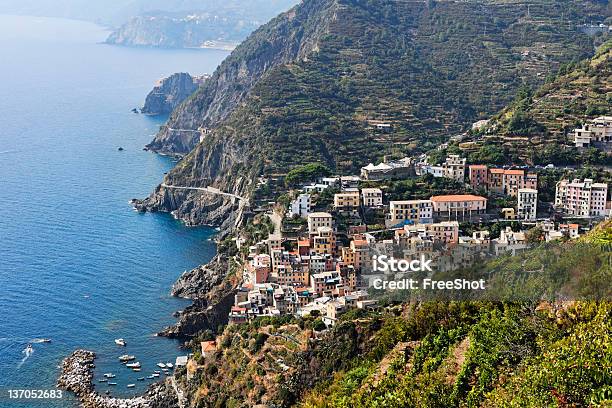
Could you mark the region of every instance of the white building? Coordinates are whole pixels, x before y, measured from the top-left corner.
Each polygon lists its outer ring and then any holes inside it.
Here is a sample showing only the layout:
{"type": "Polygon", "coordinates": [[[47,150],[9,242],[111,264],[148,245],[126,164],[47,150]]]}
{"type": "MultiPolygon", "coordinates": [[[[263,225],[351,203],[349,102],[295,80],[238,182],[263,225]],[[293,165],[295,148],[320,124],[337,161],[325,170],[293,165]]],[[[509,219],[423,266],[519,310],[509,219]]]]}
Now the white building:
{"type": "Polygon", "coordinates": [[[299,194],[290,204],[289,212],[289,216],[292,217],[296,215],[305,218],[310,213],[311,209],[311,195],[305,193],[303,194],[299,194]]]}
{"type": "Polygon", "coordinates": [[[518,198],[517,213],[517,219],[522,220],[535,220],[537,212],[537,203],[538,191],[535,189],[530,189],[524,188],[522,189],[518,189],[517,200],[518,198]]]}
{"type": "Polygon", "coordinates": [[[415,223],[423,224],[432,222],[433,212],[433,205],[431,200],[405,200],[403,201],[391,201],[389,207],[389,213],[387,214],[386,223],[387,227],[389,227],[408,221],[415,223]]]}
{"type": "Polygon", "coordinates": [[[443,167],[444,177],[452,179],[460,182],[464,181],[465,174],[466,158],[462,158],[457,155],[449,155],[446,160],[442,167],[443,167]]]}
{"type": "Polygon", "coordinates": [[[310,193],[314,192],[316,193],[320,193],[322,192],[329,187],[328,185],[324,184],[316,183],[318,184],[312,184],[304,186],[303,189],[305,192],[310,193]]]}
{"type": "Polygon", "coordinates": [[[377,207],[382,206],[383,202],[383,194],[381,189],[377,188],[363,188],[361,192],[363,205],[365,207],[377,207]]]}
{"type": "Polygon", "coordinates": [[[578,178],[572,181],[562,180],[556,185],[555,207],[563,211],[571,216],[582,217],[604,217],[606,214],[606,204],[608,192],[608,185],[605,183],[594,183],[592,179],[585,179],[581,182],[578,178]]]}
{"type": "Polygon", "coordinates": [[[399,160],[388,162],[386,160],[382,163],[375,165],[371,163],[366,166],[361,168],[361,177],[366,180],[400,179],[414,175],[414,165],[413,160],[407,157],[399,160]]]}
{"type": "Polygon", "coordinates": [[[580,128],[574,130],[574,142],[576,147],[589,147],[593,145],[600,145],[612,142],[612,116],[602,116],[592,120],[592,121],[586,123],[580,128]]]}
{"type": "Polygon", "coordinates": [[[499,238],[493,240],[493,249],[496,256],[498,256],[506,252],[510,252],[514,256],[518,252],[525,250],[528,246],[526,240],[524,232],[513,232],[510,227],[506,227],[506,229],[501,231],[499,238]]]}

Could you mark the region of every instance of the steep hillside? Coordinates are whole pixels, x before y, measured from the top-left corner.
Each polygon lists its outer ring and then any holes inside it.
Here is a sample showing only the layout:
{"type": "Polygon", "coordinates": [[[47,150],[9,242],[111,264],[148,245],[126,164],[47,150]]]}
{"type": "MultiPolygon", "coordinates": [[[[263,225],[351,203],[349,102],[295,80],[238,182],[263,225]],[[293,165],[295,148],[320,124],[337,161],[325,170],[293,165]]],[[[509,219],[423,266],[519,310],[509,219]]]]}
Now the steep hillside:
{"type": "Polygon", "coordinates": [[[159,152],[185,154],[192,150],[199,140],[199,136],[189,132],[184,132],[174,129],[186,129],[197,130],[201,128],[214,128],[225,119],[244,98],[261,77],[273,67],[282,65],[303,57],[312,51],[316,43],[326,30],[327,24],[331,19],[332,3],[328,1],[314,0],[281,15],[259,29],[236,48],[229,57],[225,59],[202,89],[182,107],[174,112],[167,124],[148,147],[159,152]]]}
{"type": "Polygon", "coordinates": [[[608,41],[598,48],[596,55],[591,58],[565,65],[556,76],[551,76],[544,85],[534,92],[524,90],[519,93],[515,101],[496,115],[480,136],[485,144],[492,145],[496,144],[505,147],[507,156],[515,156],[529,162],[540,164],[544,162],[563,163],[563,160],[570,163],[589,163],[589,157],[581,157],[581,153],[572,148],[573,143],[570,132],[585,121],[601,115],[609,115],[612,111],[612,39],[608,41]],[[554,146],[559,157],[539,158],[539,153],[554,146]]]}
{"type": "MultiPolygon", "coordinates": [[[[320,160],[338,171],[351,171],[388,153],[400,155],[429,148],[478,118],[491,114],[507,104],[522,83],[537,85],[542,79],[537,73],[548,73],[564,62],[589,55],[593,51],[592,41],[571,24],[590,15],[605,13],[605,5],[590,2],[546,1],[512,2],[498,1],[476,2],[400,2],[385,0],[309,0],[280,16],[254,33],[223,63],[204,87],[174,112],[168,124],[148,147],[157,151],[184,154],[191,151],[167,177],[167,185],[214,185],[223,189],[248,194],[256,177],[263,174],[284,173],[292,166],[320,160]],[[390,123],[391,131],[376,131],[375,123],[390,123]],[[211,130],[199,145],[200,130],[211,130]]],[[[184,200],[171,208],[163,208],[165,190],[152,198],[154,207],[181,213],[184,200]]]]}
{"type": "MultiPolygon", "coordinates": [[[[219,406],[250,407],[254,406],[349,407],[535,407],[606,406],[611,402],[610,375],[612,318],[610,252],[612,224],[606,221],[580,240],[537,247],[522,256],[491,260],[484,265],[483,272],[499,274],[498,289],[513,286],[544,290],[522,301],[476,301],[399,302],[382,299],[379,311],[352,310],[343,315],[333,328],[325,331],[316,317],[296,318],[289,316],[257,318],[248,324],[227,326],[217,339],[215,352],[202,357],[198,341],[194,342],[194,360],[187,366],[188,376],[179,374],[179,382],[192,406],[219,406]],[[579,286],[582,301],[570,301],[567,283],[553,287],[549,284],[560,276],[579,286]],[[564,301],[546,299],[562,293],[564,301]]],[[[201,333],[200,339],[210,338],[210,333],[201,333]]]]}

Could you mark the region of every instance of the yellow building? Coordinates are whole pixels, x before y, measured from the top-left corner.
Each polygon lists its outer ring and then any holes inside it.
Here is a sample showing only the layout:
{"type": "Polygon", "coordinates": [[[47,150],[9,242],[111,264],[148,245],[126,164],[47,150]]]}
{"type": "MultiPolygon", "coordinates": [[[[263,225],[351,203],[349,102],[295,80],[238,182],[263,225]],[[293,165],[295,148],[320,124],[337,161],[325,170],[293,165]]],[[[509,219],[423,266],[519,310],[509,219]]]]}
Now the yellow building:
{"type": "Polygon", "coordinates": [[[350,189],[334,195],[334,210],[345,213],[353,214],[358,212],[360,205],[360,194],[358,189],[350,189]]]}

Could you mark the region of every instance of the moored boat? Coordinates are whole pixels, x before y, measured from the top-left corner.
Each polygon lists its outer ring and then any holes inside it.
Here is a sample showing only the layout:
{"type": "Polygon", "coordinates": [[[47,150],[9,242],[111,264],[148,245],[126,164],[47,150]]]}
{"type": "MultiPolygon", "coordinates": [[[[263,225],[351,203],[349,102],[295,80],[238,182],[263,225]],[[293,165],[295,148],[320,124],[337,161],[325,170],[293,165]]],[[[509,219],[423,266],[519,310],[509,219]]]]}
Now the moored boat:
{"type": "Polygon", "coordinates": [[[157,363],[157,366],[161,368],[165,368],[166,366],[166,364],[159,362],[161,363],[157,363]]]}
{"type": "Polygon", "coordinates": [[[132,355],[128,355],[126,354],[119,357],[117,358],[122,362],[126,362],[130,361],[135,360],[136,357],[132,355]]]}
{"type": "Polygon", "coordinates": [[[129,384],[128,383],[127,388],[134,388],[135,386],[135,384],[129,384]]]}
{"type": "Polygon", "coordinates": [[[126,343],[124,339],[122,338],[118,338],[120,339],[115,339],[114,341],[117,345],[122,346],[126,346],[126,343]]]}
{"type": "Polygon", "coordinates": [[[140,368],[141,366],[142,365],[138,362],[133,362],[135,363],[130,363],[126,364],[126,367],[131,368],[140,368]]]}

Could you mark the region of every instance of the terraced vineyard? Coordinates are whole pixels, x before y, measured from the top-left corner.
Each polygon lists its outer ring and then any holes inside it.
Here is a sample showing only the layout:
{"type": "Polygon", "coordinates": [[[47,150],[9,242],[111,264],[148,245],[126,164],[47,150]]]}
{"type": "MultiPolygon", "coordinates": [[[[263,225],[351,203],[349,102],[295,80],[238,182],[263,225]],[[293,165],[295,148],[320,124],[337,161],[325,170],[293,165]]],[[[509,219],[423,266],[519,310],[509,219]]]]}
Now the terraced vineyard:
{"type": "Polygon", "coordinates": [[[610,115],[612,111],[612,39],[601,46],[594,57],[562,67],[558,75],[552,78],[534,93],[526,92],[519,95],[516,100],[494,117],[483,139],[485,145],[502,145],[508,155],[516,156],[527,162],[534,162],[534,153],[541,149],[555,149],[567,156],[574,156],[578,163],[582,154],[571,147],[573,143],[571,131],[585,121],[601,115],[610,115]]]}
{"type": "MultiPolygon", "coordinates": [[[[227,174],[242,174],[251,179],[263,174],[285,173],[293,166],[311,162],[322,162],[337,171],[350,172],[369,162],[381,160],[384,155],[400,156],[430,149],[453,134],[464,131],[476,119],[488,117],[511,101],[521,84],[537,87],[563,63],[589,56],[593,49],[592,40],[577,29],[575,24],[605,14],[605,6],[597,2],[560,0],[498,1],[465,1],[311,0],[273,21],[256,32],[227,59],[207,86],[176,111],[169,126],[182,129],[208,127],[213,131],[168,177],[195,184],[231,184],[227,174]],[[222,149],[232,149],[232,170],[221,173],[214,166],[222,149]],[[284,58],[291,53],[297,57],[283,61],[269,55],[271,49],[284,58]],[[225,118],[220,112],[230,109],[229,99],[237,103],[225,118]],[[387,123],[391,128],[377,130],[375,123],[387,123]],[[284,45],[276,44],[279,33],[283,33],[284,45]],[[220,95],[220,87],[228,91],[220,95]]],[[[173,141],[161,134],[163,148],[167,150],[173,141]]]]}

